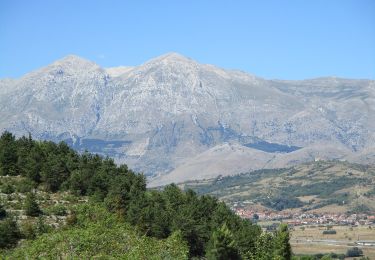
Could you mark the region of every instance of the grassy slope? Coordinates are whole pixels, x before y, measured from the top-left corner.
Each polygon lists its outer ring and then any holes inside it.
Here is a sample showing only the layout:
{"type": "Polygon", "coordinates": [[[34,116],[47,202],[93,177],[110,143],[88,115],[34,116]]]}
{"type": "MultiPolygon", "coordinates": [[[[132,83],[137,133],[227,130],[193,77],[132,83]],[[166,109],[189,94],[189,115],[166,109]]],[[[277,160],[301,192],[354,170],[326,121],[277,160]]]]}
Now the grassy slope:
{"type": "Polygon", "coordinates": [[[185,188],[191,188],[197,191],[201,194],[210,194],[216,196],[230,204],[247,201],[254,205],[259,205],[280,210],[283,210],[283,201],[276,203],[281,198],[286,198],[289,200],[285,204],[285,208],[296,207],[305,211],[325,211],[344,212],[351,211],[362,212],[367,210],[371,211],[375,211],[375,167],[352,164],[344,162],[329,161],[327,162],[321,161],[301,165],[286,169],[266,170],[261,170],[249,173],[233,176],[200,181],[193,181],[180,184],[185,188]],[[294,205],[291,201],[295,201],[294,205]]]}

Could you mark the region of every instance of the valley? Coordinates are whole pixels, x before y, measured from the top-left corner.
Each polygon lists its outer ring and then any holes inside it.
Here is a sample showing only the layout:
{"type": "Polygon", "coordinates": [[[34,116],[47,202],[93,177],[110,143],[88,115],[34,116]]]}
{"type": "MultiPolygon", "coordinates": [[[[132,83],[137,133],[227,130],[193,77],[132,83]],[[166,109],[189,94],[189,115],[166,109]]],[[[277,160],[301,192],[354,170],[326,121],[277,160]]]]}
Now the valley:
{"type": "Polygon", "coordinates": [[[349,248],[358,247],[372,260],[375,256],[375,170],[374,166],[369,166],[337,161],[317,161],[288,168],[259,170],[234,176],[221,176],[211,179],[192,181],[179,184],[183,189],[192,189],[201,194],[209,194],[226,202],[237,215],[256,222],[265,230],[272,231],[281,223],[287,223],[291,230],[291,243],[294,254],[328,254],[345,255],[349,248]],[[331,233],[326,231],[335,230],[331,233]]]}

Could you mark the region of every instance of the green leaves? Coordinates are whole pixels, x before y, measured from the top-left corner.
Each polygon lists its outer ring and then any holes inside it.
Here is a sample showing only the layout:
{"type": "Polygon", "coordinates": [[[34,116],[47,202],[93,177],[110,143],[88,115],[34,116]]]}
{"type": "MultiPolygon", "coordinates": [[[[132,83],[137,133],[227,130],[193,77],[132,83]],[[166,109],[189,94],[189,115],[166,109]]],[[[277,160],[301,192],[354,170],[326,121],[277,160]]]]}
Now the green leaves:
{"type": "Polygon", "coordinates": [[[15,138],[12,134],[8,132],[5,132],[1,135],[0,140],[0,175],[6,176],[7,175],[13,175],[13,176],[18,174],[17,159],[17,151],[15,143],[15,138]]]}
{"type": "Polygon", "coordinates": [[[240,253],[237,246],[232,233],[228,228],[226,224],[223,224],[218,230],[214,231],[211,239],[209,243],[209,246],[206,253],[207,259],[212,260],[222,260],[231,259],[235,260],[237,259],[241,259],[240,253]]]}
{"type": "MultiPolygon", "coordinates": [[[[258,257],[271,256],[280,259],[290,259],[289,232],[283,227],[274,235],[262,234],[260,227],[234,214],[225,204],[210,196],[199,196],[192,190],[182,191],[176,184],[168,185],[161,191],[147,190],[145,176],[133,172],[125,165],[118,166],[110,159],[87,153],[79,154],[63,143],[43,142],[32,141],[31,137],[15,140],[14,136],[5,132],[0,139],[0,165],[2,173],[21,174],[24,180],[16,190],[26,192],[35,189],[43,189],[49,192],[68,190],[72,194],[88,196],[90,203],[70,211],[61,206],[51,206],[44,208],[44,212],[56,215],[67,215],[65,229],[42,235],[49,230],[40,217],[37,224],[37,232],[33,232],[29,226],[25,228],[31,238],[38,234],[34,242],[28,242],[22,249],[14,251],[13,258],[57,258],[61,257],[76,258],[107,257],[130,259],[184,259],[188,257],[202,257],[206,255],[210,259],[263,259],[258,257]]],[[[28,193],[24,206],[27,216],[39,216],[41,212],[34,193],[28,193]]],[[[2,192],[14,193],[14,185],[7,183],[8,187],[3,185],[2,192]]],[[[5,245],[12,244],[14,240],[9,240],[5,245]]]]}
{"type": "Polygon", "coordinates": [[[114,214],[108,212],[103,206],[96,204],[87,204],[76,207],[75,211],[78,219],[77,225],[68,229],[57,230],[51,233],[45,234],[32,241],[27,242],[7,255],[8,259],[34,259],[41,258],[54,259],[58,258],[81,259],[97,258],[104,257],[110,259],[187,259],[188,250],[180,232],[176,232],[166,239],[162,240],[143,236],[137,233],[134,229],[124,222],[114,214]]]}
{"type": "Polygon", "coordinates": [[[275,241],[275,256],[279,257],[279,259],[286,260],[287,260],[291,259],[292,253],[291,247],[289,243],[289,238],[290,238],[287,224],[280,224],[278,231],[276,232],[275,241]]]}
{"type": "Polygon", "coordinates": [[[15,245],[21,237],[21,234],[18,227],[16,222],[10,218],[8,218],[3,221],[0,221],[0,248],[8,248],[15,245]]]}
{"type": "Polygon", "coordinates": [[[26,215],[29,216],[36,217],[40,215],[42,213],[37,202],[36,201],[35,194],[33,193],[28,193],[25,200],[25,204],[24,206],[26,215]]]}

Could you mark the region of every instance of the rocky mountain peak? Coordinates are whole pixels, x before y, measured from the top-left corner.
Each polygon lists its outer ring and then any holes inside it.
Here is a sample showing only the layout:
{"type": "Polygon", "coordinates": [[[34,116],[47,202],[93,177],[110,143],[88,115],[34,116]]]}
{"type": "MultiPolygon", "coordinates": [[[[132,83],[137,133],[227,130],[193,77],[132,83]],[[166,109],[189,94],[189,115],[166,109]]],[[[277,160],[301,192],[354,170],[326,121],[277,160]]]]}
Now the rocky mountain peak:
{"type": "MultiPolygon", "coordinates": [[[[235,163],[226,165],[240,165],[241,167],[220,168],[240,172],[250,165],[257,165],[261,168],[279,153],[289,152],[289,145],[302,149],[290,152],[290,161],[301,161],[315,159],[310,156],[310,148],[314,151],[327,150],[328,145],[336,147],[341,144],[344,148],[332,151],[328,158],[347,158],[353,152],[362,158],[373,155],[375,120],[375,81],[357,80],[321,79],[301,81],[272,81],[258,78],[243,72],[222,69],[211,65],[200,64],[193,60],[177,53],[169,53],[153,59],[139,66],[102,69],[95,63],[74,55],[67,56],[20,79],[0,81],[0,130],[9,130],[19,135],[30,133],[35,137],[57,140],[81,140],[77,149],[85,149],[114,157],[118,162],[125,162],[133,168],[149,175],[163,173],[176,169],[183,163],[195,166],[188,168],[195,172],[202,172],[201,163],[215,165],[218,160],[224,162],[231,157],[235,163]],[[254,153],[249,147],[262,151],[272,151],[254,153]],[[195,158],[193,162],[186,162],[190,158],[195,158]],[[232,143],[237,145],[221,145],[226,143],[232,143]]],[[[284,166],[275,162],[278,168],[284,166]]],[[[218,168],[212,167],[213,173],[218,168]]]]}
{"type": "Polygon", "coordinates": [[[78,64],[87,64],[85,65],[91,64],[95,64],[95,63],[89,60],[73,54],[70,54],[54,62],[54,64],[73,64],[71,65],[78,64]]]}
{"type": "Polygon", "coordinates": [[[64,70],[72,72],[77,72],[79,73],[83,71],[93,70],[97,70],[100,69],[99,65],[91,61],[75,55],[68,55],[57,61],[48,66],[47,67],[47,68],[64,70]]]}
{"type": "Polygon", "coordinates": [[[177,53],[171,52],[152,59],[141,66],[142,67],[148,70],[148,69],[157,70],[161,70],[169,72],[174,71],[178,73],[183,71],[180,70],[184,70],[188,72],[192,72],[192,70],[196,70],[200,65],[200,64],[193,60],[182,55],[177,53]]]}
{"type": "Polygon", "coordinates": [[[196,62],[190,58],[184,56],[178,53],[174,52],[170,52],[165,54],[164,54],[153,59],[149,62],[155,61],[154,62],[156,61],[168,63],[174,63],[176,62],[187,63],[196,62]]]}

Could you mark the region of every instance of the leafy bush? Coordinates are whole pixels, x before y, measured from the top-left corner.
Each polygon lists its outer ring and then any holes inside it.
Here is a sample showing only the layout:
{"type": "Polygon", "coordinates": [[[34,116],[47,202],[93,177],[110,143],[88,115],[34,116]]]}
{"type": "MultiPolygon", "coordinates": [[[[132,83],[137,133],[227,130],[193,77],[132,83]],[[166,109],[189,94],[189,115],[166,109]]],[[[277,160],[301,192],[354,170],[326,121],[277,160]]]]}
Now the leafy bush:
{"type": "Polygon", "coordinates": [[[187,259],[188,249],[179,231],[172,234],[167,239],[159,240],[138,235],[130,226],[124,223],[114,214],[108,213],[105,208],[95,205],[84,205],[76,209],[78,222],[76,227],[64,230],[57,230],[51,233],[40,236],[36,239],[25,243],[20,247],[8,252],[6,256],[10,259],[35,259],[39,258],[54,259],[68,257],[74,259],[107,258],[120,259],[187,259]]]}
{"type": "Polygon", "coordinates": [[[342,260],[345,259],[345,255],[343,254],[329,253],[331,254],[316,253],[318,254],[310,255],[303,255],[293,256],[292,259],[295,260],[325,260],[338,259],[342,260]]]}
{"type": "Polygon", "coordinates": [[[35,239],[35,238],[37,234],[35,226],[30,222],[26,222],[21,225],[21,233],[24,238],[29,239],[35,239]]]}
{"type": "Polygon", "coordinates": [[[7,184],[3,184],[1,191],[3,193],[7,194],[11,194],[15,192],[15,190],[14,186],[9,183],[5,183],[7,184]]]}
{"type": "Polygon", "coordinates": [[[346,253],[346,256],[349,257],[358,257],[363,255],[363,253],[362,249],[361,249],[357,247],[353,247],[353,248],[348,249],[346,253]]]}
{"type": "Polygon", "coordinates": [[[66,216],[67,214],[67,210],[65,206],[61,204],[59,204],[54,206],[53,206],[48,209],[47,212],[52,215],[61,216],[66,216]]]}
{"type": "Polygon", "coordinates": [[[323,235],[330,235],[338,233],[336,231],[336,230],[324,230],[323,233],[323,235]]]}
{"type": "Polygon", "coordinates": [[[29,193],[26,198],[25,201],[25,211],[27,216],[31,216],[35,217],[40,215],[41,213],[41,211],[38,204],[37,203],[35,198],[35,194],[33,193],[29,193]]]}
{"type": "Polygon", "coordinates": [[[9,218],[5,220],[0,222],[0,248],[8,248],[16,245],[16,244],[21,237],[21,234],[19,230],[18,226],[16,222],[9,218]]]}
{"type": "Polygon", "coordinates": [[[16,183],[15,187],[17,191],[17,192],[24,193],[31,192],[36,186],[36,184],[32,181],[28,179],[22,179],[22,180],[16,183]]]}
{"type": "Polygon", "coordinates": [[[50,232],[52,229],[52,227],[46,224],[43,216],[39,216],[36,223],[35,228],[35,232],[36,230],[37,235],[39,235],[50,232]]]}

